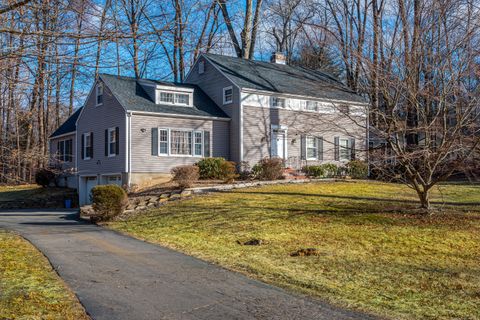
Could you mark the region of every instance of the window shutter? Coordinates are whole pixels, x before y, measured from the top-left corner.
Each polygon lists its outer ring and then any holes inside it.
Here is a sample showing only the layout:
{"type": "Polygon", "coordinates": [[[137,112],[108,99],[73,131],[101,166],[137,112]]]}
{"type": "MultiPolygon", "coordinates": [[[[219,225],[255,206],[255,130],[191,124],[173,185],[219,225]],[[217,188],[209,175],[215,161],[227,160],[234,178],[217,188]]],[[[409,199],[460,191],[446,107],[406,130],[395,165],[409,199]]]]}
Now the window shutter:
{"type": "Polygon", "coordinates": [[[208,131],[204,131],[203,138],[204,136],[204,157],[210,157],[210,132],[208,131]]]}
{"type": "Polygon", "coordinates": [[[82,160],[85,158],[84,141],[85,143],[84,138],[84,134],[82,134],[81,137],[81,158],[82,160]]]}
{"type": "Polygon", "coordinates": [[[301,160],[306,160],[306,137],[307,136],[303,135],[301,137],[301,160]]]}
{"type": "Polygon", "coordinates": [[[317,140],[317,159],[319,160],[323,160],[323,139],[322,137],[318,137],[317,140]]]}
{"type": "Polygon", "coordinates": [[[158,156],[158,144],[159,146],[158,139],[158,127],[157,129],[156,127],[151,129],[151,154],[154,156],[158,156]]]}
{"type": "Polygon", "coordinates": [[[57,149],[56,153],[57,155],[57,159],[59,160],[61,159],[60,146],[60,141],[57,141],[57,149]]]}
{"type": "Polygon", "coordinates": [[[109,154],[108,149],[108,142],[109,144],[108,137],[108,129],[105,129],[105,143],[104,145],[105,151],[104,150],[105,153],[106,158],[109,154]]]}
{"type": "Polygon", "coordinates": [[[115,147],[116,155],[119,155],[119,127],[116,127],[115,129],[116,143],[115,147]]]}
{"type": "Polygon", "coordinates": [[[91,148],[90,154],[90,158],[92,158],[93,160],[94,154],[94,141],[93,132],[91,132],[90,135],[90,150],[91,148]]]}
{"type": "Polygon", "coordinates": [[[355,140],[356,139],[352,138],[350,140],[350,160],[355,160],[356,155],[355,152],[355,140]]]}
{"type": "Polygon", "coordinates": [[[339,137],[334,137],[334,159],[335,161],[339,161],[340,160],[340,156],[339,152],[340,154],[339,145],[339,137]]]}

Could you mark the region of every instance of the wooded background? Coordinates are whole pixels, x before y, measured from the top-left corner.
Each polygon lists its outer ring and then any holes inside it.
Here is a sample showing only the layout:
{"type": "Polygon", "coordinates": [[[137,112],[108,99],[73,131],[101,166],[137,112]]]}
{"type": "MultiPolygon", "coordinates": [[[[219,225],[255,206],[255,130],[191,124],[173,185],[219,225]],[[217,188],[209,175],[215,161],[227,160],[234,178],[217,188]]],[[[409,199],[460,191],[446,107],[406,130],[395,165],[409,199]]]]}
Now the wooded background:
{"type": "MultiPolygon", "coordinates": [[[[405,160],[429,156],[439,148],[437,140],[419,155],[418,149],[398,147],[399,134],[411,145],[440,130],[449,144],[442,154],[435,154],[440,166],[449,165],[444,160],[459,152],[452,145],[460,142],[459,133],[468,131],[468,150],[478,149],[478,105],[480,66],[480,6],[477,0],[105,0],[2,0],[0,4],[0,183],[31,182],[34,171],[48,163],[48,136],[77,108],[81,106],[96,76],[99,72],[182,82],[188,70],[200,53],[209,52],[233,55],[247,59],[268,60],[273,50],[286,53],[288,63],[324,71],[340,78],[348,87],[362,95],[371,102],[372,135],[390,143],[397,157],[403,153],[405,160]]],[[[463,151],[461,161],[472,159],[472,152],[463,151]]]]}

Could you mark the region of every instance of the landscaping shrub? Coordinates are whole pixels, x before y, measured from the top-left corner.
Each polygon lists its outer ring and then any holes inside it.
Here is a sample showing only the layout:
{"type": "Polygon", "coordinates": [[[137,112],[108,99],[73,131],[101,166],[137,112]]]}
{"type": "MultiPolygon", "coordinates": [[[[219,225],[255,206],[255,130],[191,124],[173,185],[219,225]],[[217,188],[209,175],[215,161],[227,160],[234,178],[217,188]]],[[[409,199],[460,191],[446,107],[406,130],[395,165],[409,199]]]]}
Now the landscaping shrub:
{"type": "Polygon", "coordinates": [[[124,210],[128,203],[128,198],[126,193],[120,186],[116,185],[98,185],[93,188],[91,192],[92,194],[92,207],[95,212],[94,220],[100,221],[104,221],[109,220],[116,216],[122,214],[124,210]]]}
{"type": "Polygon", "coordinates": [[[349,162],[348,162],[346,166],[348,171],[348,175],[349,175],[354,179],[366,179],[368,176],[368,166],[366,162],[359,160],[353,160],[349,162]]]}
{"type": "Polygon", "coordinates": [[[225,161],[221,163],[220,168],[220,177],[225,181],[223,182],[229,183],[233,182],[238,176],[236,172],[236,170],[235,163],[231,161],[225,161]]]}
{"type": "Polygon", "coordinates": [[[222,170],[221,168],[222,164],[226,162],[227,161],[223,158],[219,157],[215,158],[211,157],[213,158],[205,158],[199,161],[198,161],[196,165],[198,166],[199,170],[200,179],[222,179],[221,174],[222,176],[222,170]]]}
{"type": "Polygon", "coordinates": [[[311,166],[306,166],[302,168],[302,170],[306,175],[310,177],[321,178],[325,176],[325,170],[323,166],[321,165],[313,165],[311,166]]]}
{"type": "Polygon", "coordinates": [[[35,174],[35,183],[43,187],[47,187],[51,185],[52,184],[56,185],[56,175],[53,171],[49,169],[43,168],[44,169],[39,169],[35,174]]]}
{"type": "Polygon", "coordinates": [[[182,165],[184,166],[179,166],[172,169],[171,172],[173,175],[173,181],[174,181],[182,188],[188,188],[192,186],[194,182],[196,182],[199,178],[200,177],[199,172],[199,167],[194,165],[182,165]]]}
{"type": "Polygon", "coordinates": [[[331,178],[337,176],[339,173],[339,166],[336,165],[331,163],[325,163],[327,164],[322,164],[321,167],[323,168],[324,172],[324,177],[329,178],[331,178]]]}
{"type": "Polygon", "coordinates": [[[216,158],[205,158],[196,163],[197,167],[198,165],[200,179],[220,179],[226,182],[231,182],[239,176],[236,173],[235,163],[226,160],[223,158],[220,157],[216,158]]]}
{"type": "Polygon", "coordinates": [[[284,160],[280,158],[264,158],[251,169],[255,177],[261,180],[276,180],[281,178],[283,174],[284,166],[284,160]]]}

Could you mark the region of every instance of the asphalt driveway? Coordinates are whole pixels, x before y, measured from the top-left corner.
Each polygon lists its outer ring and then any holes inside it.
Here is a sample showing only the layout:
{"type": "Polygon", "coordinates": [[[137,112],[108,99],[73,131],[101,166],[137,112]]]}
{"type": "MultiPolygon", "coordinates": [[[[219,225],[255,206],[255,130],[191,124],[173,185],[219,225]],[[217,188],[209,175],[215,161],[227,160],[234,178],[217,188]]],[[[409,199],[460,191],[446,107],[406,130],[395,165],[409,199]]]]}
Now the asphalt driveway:
{"type": "Polygon", "coordinates": [[[31,211],[0,212],[0,227],[16,231],[30,241],[45,254],[59,274],[75,293],[91,317],[95,319],[135,320],[148,319],[337,319],[367,319],[366,315],[345,310],[311,299],[287,293],[283,290],[248,278],[242,275],[160,246],[149,244],[103,228],[77,220],[73,211],[31,211]]]}

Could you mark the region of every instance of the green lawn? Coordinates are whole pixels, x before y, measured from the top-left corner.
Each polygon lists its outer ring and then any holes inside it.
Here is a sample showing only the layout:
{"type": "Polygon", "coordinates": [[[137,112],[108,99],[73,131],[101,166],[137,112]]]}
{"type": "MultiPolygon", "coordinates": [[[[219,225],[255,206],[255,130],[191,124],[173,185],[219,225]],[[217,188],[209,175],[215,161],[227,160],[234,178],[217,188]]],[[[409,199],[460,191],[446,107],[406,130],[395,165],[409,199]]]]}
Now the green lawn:
{"type": "Polygon", "coordinates": [[[440,212],[433,216],[420,216],[416,214],[415,194],[404,186],[392,184],[357,182],[339,182],[296,185],[280,185],[218,193],[170,203],[124,222],[111,222],[110,227],[149,241],[164,245],[241,272],[269,283],[316,296],[335,304],[391,318],[428,319],[480,319],[480,186],[446,185],[435,190],[432,199],[440,212]],[[291,257],[290,252],[310,247],[319,249],[319,256],[291,257]],[[236,240],[245,241],[257,237],[267,242],[259,246],[246,246],[238,244],[236,240]]]}
{"type": "Polygon", "coordinates": [[[44,188],[37,185],[31,184],[26,185],[10,186],[0,186],[0,202],[9,201],[17,201],[15,200],[30,201],[39,200],[65,194],[69,189],[57,187],[44,188]]]}
{"type": "Polygon", "coordinates": [[[28,242],[17,235],[0,230],[0,319],[60,319],[83,320],[89,319],[81,305],[76,298],[52,269],[47,259],[28,242]]]}

